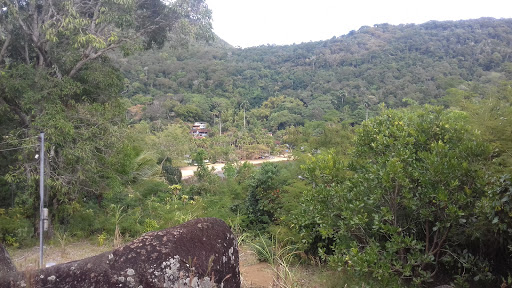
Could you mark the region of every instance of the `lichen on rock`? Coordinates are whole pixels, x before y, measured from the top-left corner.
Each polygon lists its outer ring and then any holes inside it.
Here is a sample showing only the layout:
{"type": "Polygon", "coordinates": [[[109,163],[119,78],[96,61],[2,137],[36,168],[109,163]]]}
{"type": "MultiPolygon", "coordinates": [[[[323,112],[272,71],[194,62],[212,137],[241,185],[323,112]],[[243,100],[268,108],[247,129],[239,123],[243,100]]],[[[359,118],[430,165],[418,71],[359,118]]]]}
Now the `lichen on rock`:
{"type": "MultiPolygon", "coordinates": [[[[92,257],[77,261],[57,265],[28,273],[24,271],[19,272],[8,265],[10,259],[7,255],[0,265],[0,287],[133,287],[185,287],[208,288],[212,287],[235,288],[240,287],[240,282],[237,241],[228,226],[221,220],[214,218],[199,218],[175,227],[159,231],[150,232],[120,248],[92,257]]],[[[0,253],[5,249],[0,244],[0,253]]]]}

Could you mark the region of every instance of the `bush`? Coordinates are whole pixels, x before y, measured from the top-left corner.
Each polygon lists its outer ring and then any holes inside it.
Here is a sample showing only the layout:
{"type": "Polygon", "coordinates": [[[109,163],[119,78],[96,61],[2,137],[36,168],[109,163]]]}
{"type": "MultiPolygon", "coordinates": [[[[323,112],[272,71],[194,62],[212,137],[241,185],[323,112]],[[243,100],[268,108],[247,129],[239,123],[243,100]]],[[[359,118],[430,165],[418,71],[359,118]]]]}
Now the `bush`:
{"type": "Polygon", "coordinates": [[[80,207],[76,212],[72,213],[69,217],[69,223],[67,226],[67,232],[74,236],[78,238],[86,238],[96,234],[102,231],[104,227],[102,227],[105,221],[103,212],[99,210],[95,209],[88,209],[80,207]]]}
{"type": "Polygon", "coordinates": [[[25,244],[30,241],[30,240],[33,235],[33,227],[31,222],[23,216],[21,209],[18,208],[14,209],[0,209],[0,241],[4,243],[8,246],[17,247],[25,244]]]}
{"type": "Polygon", "coordinates": [[[162,173],[169,185],[173,185],[181,183],[182,175],[180,168],[172,166],[172,162],[171,158],[167,157],[166,157],[162,164],[162,173]]]}
{"type": "MultiPolygon", "coordinates": [[[[165,200],[165,197],[170,197],[172,194],[169,185],[162,181],[154,180],[143,180],[133,187],[134,191],[138,192],[142,198],[147,199],[154,197],[163,197],[165,200]]],[[[140,206],[139,202],[135,207],[140,206]]],[[[119,204],[128,204],[123,202],[122,202],[119,204]]],[[[131,196],[125,195],[126,198],[131,196]]],[[[129,207],[133,207],[131,204],[129,207]]]]}
{"type": "Polygon", "coordinates": [[[246,205],[247,221],[246,226],[256,230],[266,229],[275,219],[275,213],[279,208],[278,200],[280,196],[280,187],[286,184],[278,181],[280,172],[276,163],[266,162],[256,172],[249,181],[248,188],[248,195],[246,201],[246,205]]]}
{"type": "Polygon", "coordinates": [[[386,110],[379,116],[363,123],[356,133],[353,153],[348,164],[336,164],[336,157],[316,156],[304,168],[306,178],[312,182],[312,187],[303,194],[301,214],[297,214],[301,234],[310,251],[316,251],[340,269],[347,266],[364,276],[369,274],[379,279],[398,277],[419,285],[433,279],[440,270],[454,277],[459,273],[476,277],[481,274],[471,274],[474,261],[466,263],[465,270],[454,269],[444,263],[471,258],[467,244],[467,232],[475,228],[475,206],[484,194],[484,178],[481,172],[490,150],[465,123],[466,117],[464,113],[444,110],[437,107],[425,106],[417,110],[409,111],[386,110]]]}

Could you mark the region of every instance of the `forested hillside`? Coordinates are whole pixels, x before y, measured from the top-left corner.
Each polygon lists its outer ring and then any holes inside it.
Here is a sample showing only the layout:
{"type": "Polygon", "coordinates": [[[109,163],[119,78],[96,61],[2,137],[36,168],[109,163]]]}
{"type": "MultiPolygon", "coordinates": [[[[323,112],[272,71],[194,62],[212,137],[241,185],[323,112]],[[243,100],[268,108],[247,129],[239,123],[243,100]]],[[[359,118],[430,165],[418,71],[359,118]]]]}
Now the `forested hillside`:
{"type": "MultiPolygon", "coordinates": [[[[392,108],[404,107],[412,103],[439,103],[450,87],[477,91],[512,78],[512,19],[501,19],[483,18],[475,20],[438,22],[434,21],[419,25],[412,24],[395,26],[386,24],[363,27],[346,35],[328,40],[287,46],[265,46],[243,49],[232,48],[222,44],[204,45],[196,43],[187,51],[178,51],[168,48],[119,60],[118,64],[128,80],[124,95],[128,98],[141,95],[152,97],[146,102],[163,103],[167,101],[168,105],[159,109],[148,107],[147,117],[151,119],[162,118],[169,113],[179,118],[186,118],[183,105],[192,104],[201,109],[189,118],[212,121],[212,114],[222,110],[238,110],[246,100],[250,109],[261,108],[254,111],[251,118],[266,121],[269,129],[281,129],[286,126],[303,124],[304,120],[323,120],[327,117],[359,123],[365,118],[365,106],[376,112],[381,102],[392,108]],[[289,97],[289,105],[301,106],[284,113],[277,119],[268,119],[270,114],[262,104],[270,98],[281,96],[289,97]],[[227,99],[231,105],[224,104],[227,99]]],[[[137,96],[133,102],[141,100],[137,96]]]]}
{"type": "Polygon", "coordinates": [[[48,208],[50,227],[43,235],[50,244],[84,239],[101,246],[121,243],[149,231],[165,228],[199,217],[217,217],[228,223],[240,242],[253,247],[260,259],[271,264],[282,287],[301,287],[293,268],[298,263],[317,273],[327,273],[329,280],[315,287],[432,287],[442,283],[460,287],[511,287],[512,281],[512,114],[512,19],[484,19],[403,25],[378,24],[323,41],[284,46],[263,46],[244,49],[232,47],[211,33],[211,12],[202,0],[8,1],[0,1],[0,242],[11,249],[34,246],[39,232],[40,131],[46,134],[44,206],[48,208]],[[239,160],[279,156],[287,156],[289,161],[256,166],[239,160]],[[190,133],[193,122],[206,121],[208,137],[195,137],[190,133]],[[179,166],[198,165],[193,177],[183,180],[179,166]],[[206,163],[225,162],[220,178],[206,163]]]}

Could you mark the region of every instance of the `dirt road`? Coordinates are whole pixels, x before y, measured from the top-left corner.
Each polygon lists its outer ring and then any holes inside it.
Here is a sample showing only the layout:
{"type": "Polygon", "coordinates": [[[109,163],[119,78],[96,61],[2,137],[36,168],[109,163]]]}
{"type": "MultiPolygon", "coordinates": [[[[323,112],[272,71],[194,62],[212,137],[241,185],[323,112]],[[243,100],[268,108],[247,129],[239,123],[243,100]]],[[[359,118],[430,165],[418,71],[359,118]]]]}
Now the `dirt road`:
{"type": "MultiPolygon", "coordinates": [[[[273,158],[260,159],[256,160],[246,160],[241,162],[248,162],[252,164],[260,164],[266,162],[273,162],[286,161],[290,160],[286,157],[277,157],[277,156],[273,158]]],[[[187,166],[181,168],[182,175],[182,179],[186,179],[192,177],[197,169],[197,166],[187,166]]],[[[222,168],[223,168],[225,164],[223,163],[217,163],[215,164],[207,164],[207,167],[214,167],[215,169],[215,173],[222,172],[222,168]]]]}

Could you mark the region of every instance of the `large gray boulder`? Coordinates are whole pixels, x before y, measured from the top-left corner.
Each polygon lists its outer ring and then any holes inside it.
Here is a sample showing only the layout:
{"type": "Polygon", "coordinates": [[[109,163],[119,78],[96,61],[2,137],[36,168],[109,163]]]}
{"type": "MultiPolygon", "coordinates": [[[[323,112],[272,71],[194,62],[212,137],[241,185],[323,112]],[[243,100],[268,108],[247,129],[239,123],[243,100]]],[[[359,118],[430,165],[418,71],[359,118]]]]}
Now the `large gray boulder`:
{"type": "Polygon", "coordinates": [[[149,287],[240,287],[239,260],[237,240],[227,225],[221,220],[214,218],[199,218],[169,229],[147,233],[134,241],[120,248],[92,257],[37,270],[18,272],[8,268],[0,275],[0,287],[149,287]]]}

